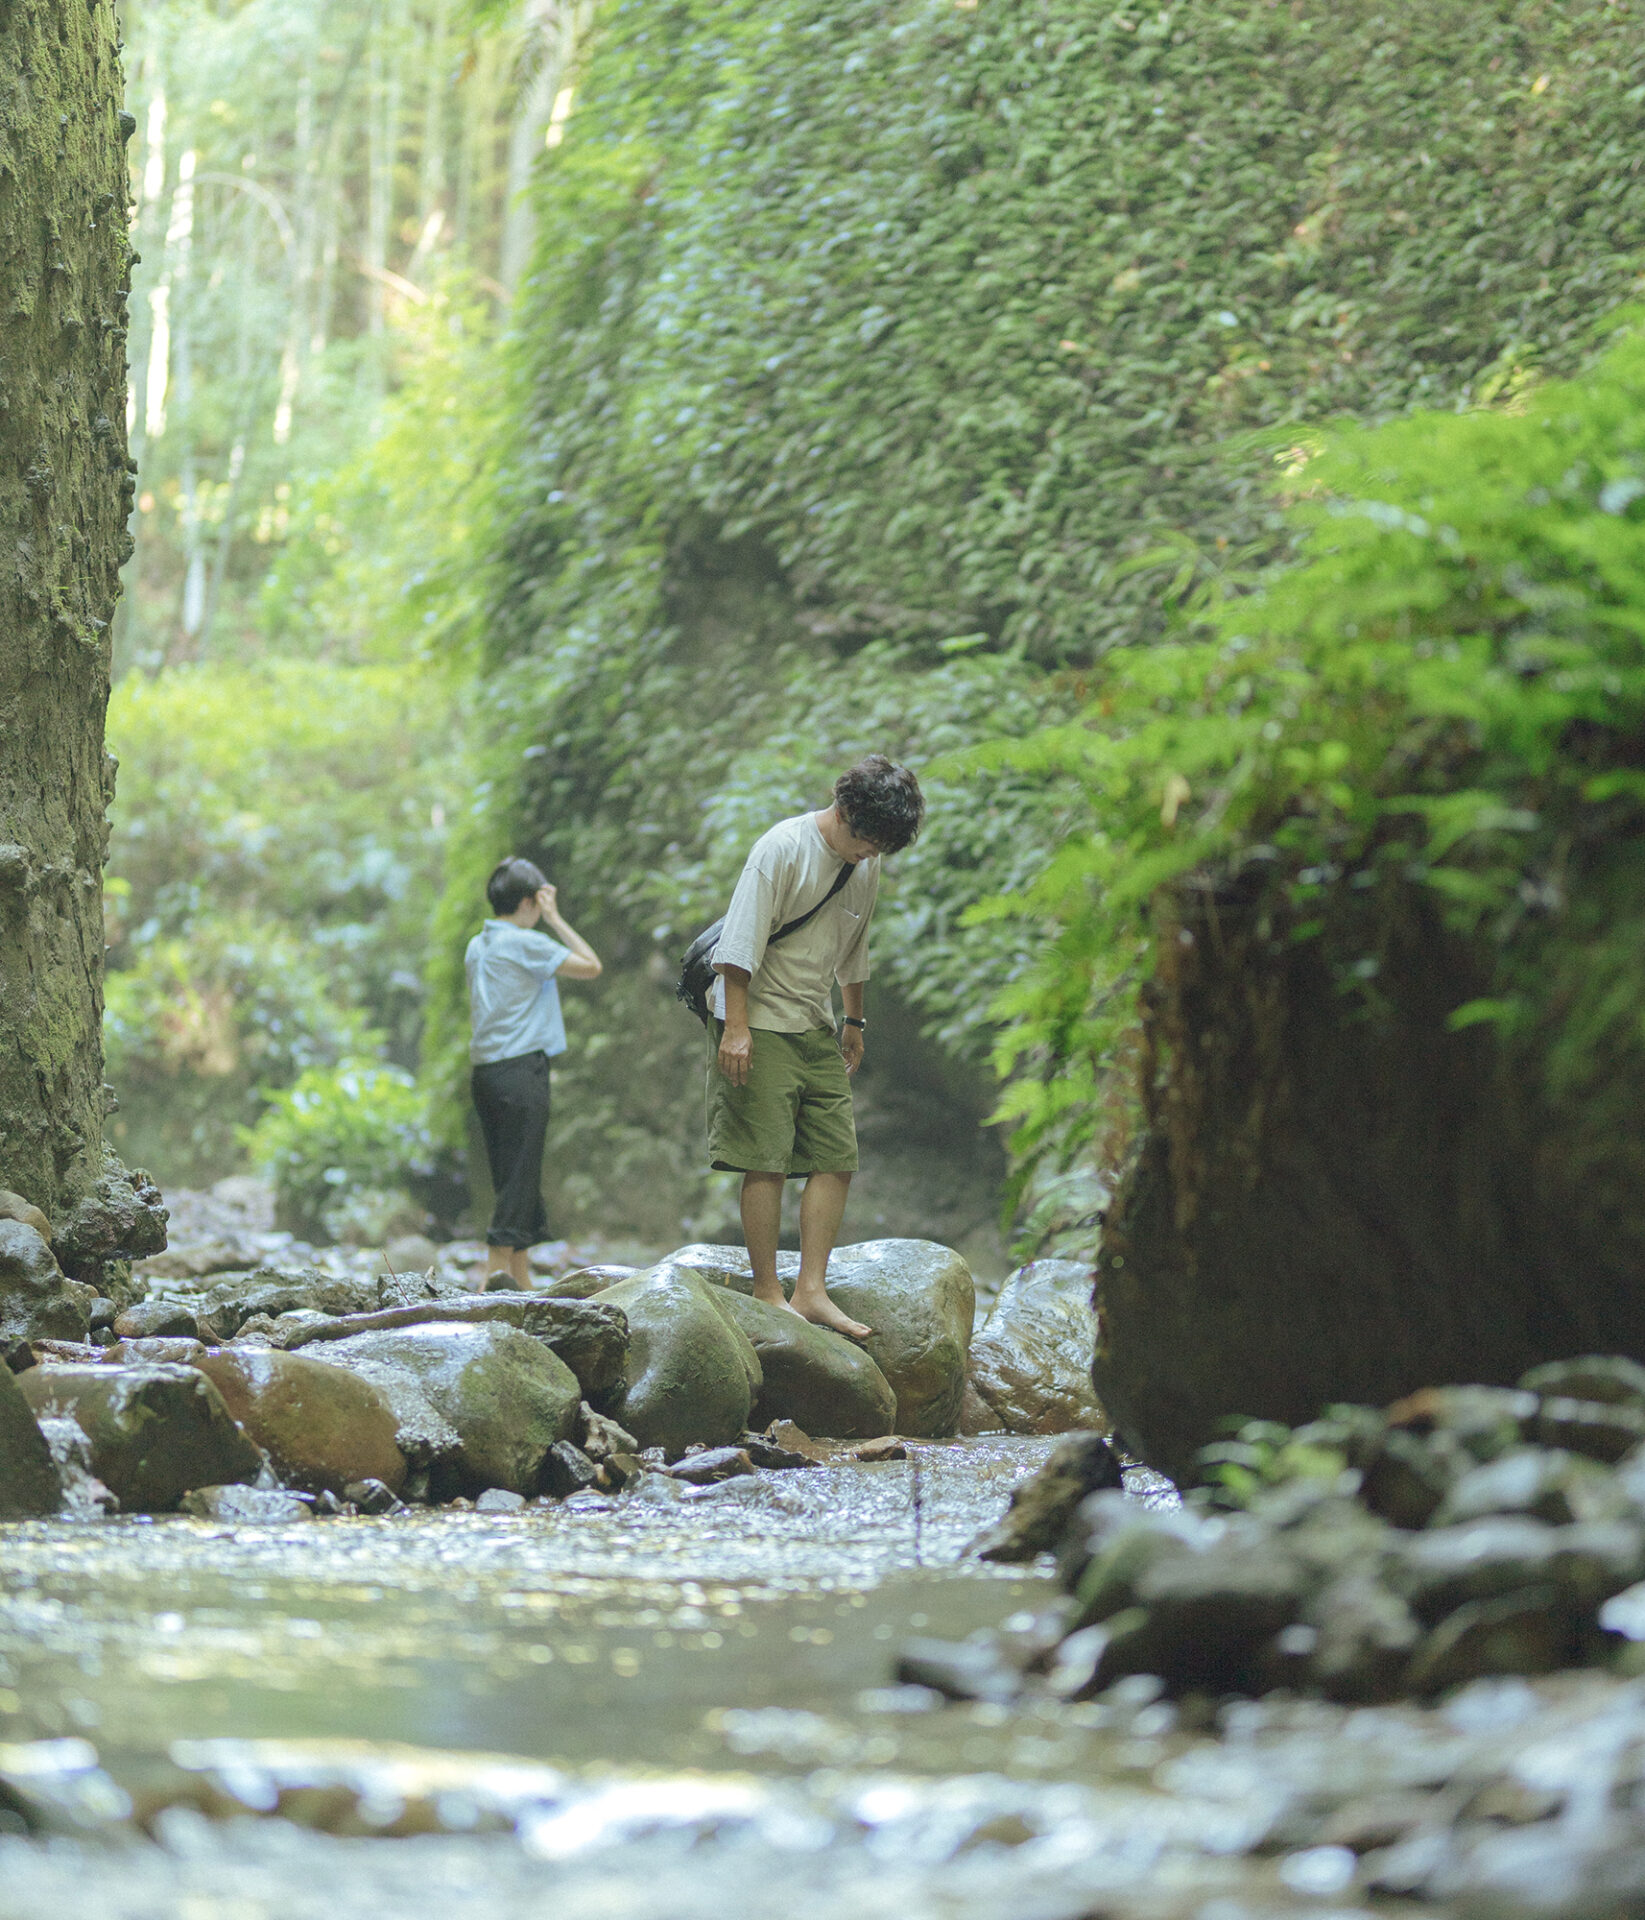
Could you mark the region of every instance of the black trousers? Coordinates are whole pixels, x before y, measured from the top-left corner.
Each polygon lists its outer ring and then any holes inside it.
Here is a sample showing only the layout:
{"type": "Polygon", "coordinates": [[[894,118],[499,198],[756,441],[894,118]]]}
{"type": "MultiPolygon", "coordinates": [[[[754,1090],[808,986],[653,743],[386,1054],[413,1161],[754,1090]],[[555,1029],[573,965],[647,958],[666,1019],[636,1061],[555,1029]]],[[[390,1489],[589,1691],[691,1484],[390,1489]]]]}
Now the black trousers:
{"type": "Polygon", "coordinates": [[[541,1194],[542,1161],[550,1107],[550,1066],[547,1056],[540,1051],[474,1067],[470,1087],[485,1142],[496,1200],[486,1239],[488,1245],[524,1249],[547,1239],[547,1218],[541,1194]]]}

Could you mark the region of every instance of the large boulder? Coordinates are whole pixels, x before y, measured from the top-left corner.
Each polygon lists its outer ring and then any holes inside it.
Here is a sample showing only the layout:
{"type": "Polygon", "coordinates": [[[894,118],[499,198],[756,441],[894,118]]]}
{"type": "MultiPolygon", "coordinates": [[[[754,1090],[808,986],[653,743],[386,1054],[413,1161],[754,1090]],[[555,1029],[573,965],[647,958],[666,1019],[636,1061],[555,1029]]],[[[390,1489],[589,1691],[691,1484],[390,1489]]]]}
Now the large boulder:
{"type": "Polygon", "coordinates": [[[608,1411],[645,1447],[659,1446],[673,1459],[695,1442],[714,1447],[736,1440],[746,1429],[764,1377],[752,1343],[715,1301],[710,1284],[693,1272],[666,1262],[607,1289],[595,1301],[619,1307],[628,1321],[630,1340],[625,1388],[608,1411]]]}
{"type": "Polygon", "coordinates": [[[831,1330],[812,1324],[790,1312],[725,1287],[711,1289],[713,1301],[749,1339],[760,1362],[763,1383],[754,1403],[751,1425],[762,1429],[775,1420],[792,1420],[810,1435],[842,1439],[868,1439],[894,1432],[897,1398],[883,1372],[860,1346],[831,1330]]]}
{"type": "Polygon", "coordinates": [[[276,1335],[276,1343],[291,1348],[315,1346],[323,1358],[323,1342],[389,1327],[450,1321],[493,1322],[511,1325],[543,1342],[576,1374],[584,1396],[597,1407],[621,1391],[625,1375],[628,1335],[626,1320],[617,1308],[588,1300],[512,1292],[450,1295],[439,1300],[345,1316],[331,1322],[313,1320],[276,1335]]]}
{"type": "MultiPolygon", "coordinates": [[[[913,1437],[944,1437],[958,1432],[966,1379],[966,1367],[975,1310],[975,1288],[969,1269],[959,1254],[937,1243],[912,1239],[882,1239],[837,1248],[828,1265],[828,1293],[844,1311],[873,1329],[863,1347],[890,1383],[897,1398],[896,1432],[913,1437]]],[[[746,1295],[752,1293],[752,1272],[745,1249],[697,1243],[671,1256],[668,1265],[746,1295]]],[[[796,1254],[780,1254],[777,1274],[789,1294],[799,1269],[796,1254]]]]}
{"type": "Polygon", "coordinates": [[[359,1334],[325,1345],[326,1364],[348,1368],[381,1389],[395,1415],[397,1445],[411,1467],[427,1470],[435,1497],[475,1494],[493,1486],[526,1495],[535,1494],[550,1448],[574,1434],[582,1396],[575,1375],[547,1346],[510,1326],[497,1323],[447,1322],[359,1334]]]}
{"type": "Polygon", "coordinates": [[[954,1250],[930,1241],[884,1238],[838,1249],[828,1269],[829,1294],[842,1309],[874,1330],[864,1346],[890,1383],[897,1397],[896,1432],[909,1437],[941,1437],[957,1433],[975,1308],[974,1282],[965,1261],[954,1250]]]}
{"type": "Polygon", "coordinates": [[[65,1277],[44,1237],[32,1226],[18,1219],[0,1216],[0,1356],[8,1353],[27,1340],[44,1339],[84,1341],[87,1337],[91,1307],[97,1296],[95,1289],[65,1277]]]}
{"type": "Polygon", "coordinates": [[[345,1487],[360,1480],[378,1479],[397,1494],[404,1482],[407,1464],[397,1442],[395,1412],[379,1386],[344,1367],[276,1349],[226,1349],[211,1350],[192,1362],[218,1388],[232,1416],[267,1455],[284,1485],[312,1493],[328,1491],[341,1496],[345,1487]]]}
{"type": "Polygon", "coordinates": [[[1091,1377],[1096,1325],[1091,1299],[1093,1272],[1088,1262],[1047,1258],[1022,1267],[1007,1279],[992,1313],[971,1343],[969,1369],[971,1383],[986,1412],[988,1426],[1019,1434],[1057,1434],[1077,1430],[1105,1430],[1107,1422],[1093,1390],[1091,1377]]]}
{"type": "Polygon", "coordinates": [[[0,1363],[0,1520],[36,1517],[56,1513],[63,1497],[58,1468],[17,1377],[0,1363]]]}
{"type": "Polygon", "coordinates": [[[232,1418],[216,1386],[194,1367],[167,1365],[116,1366],[71,1364],[38,1366],[18,1378],[25,1396],[37,1417],[67,1417],[77,1422],[90,1443],[93,1473],[118,1497],[125,1511],[160,1512],[174,1510],[183,1494],[195,1487],[253,1481],[263,1468],[261,1454],[232,1418]]]}

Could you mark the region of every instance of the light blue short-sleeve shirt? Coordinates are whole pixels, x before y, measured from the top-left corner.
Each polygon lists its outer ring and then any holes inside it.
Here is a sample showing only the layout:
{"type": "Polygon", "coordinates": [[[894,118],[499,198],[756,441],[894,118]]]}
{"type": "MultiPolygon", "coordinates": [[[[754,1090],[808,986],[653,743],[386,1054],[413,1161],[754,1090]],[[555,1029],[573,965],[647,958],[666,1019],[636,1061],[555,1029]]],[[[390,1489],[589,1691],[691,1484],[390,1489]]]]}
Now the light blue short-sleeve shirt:
{"type": "Polygon", "coordinates": [[[553,1058],[567,1050],[556,974],[571,952],[539,930],[495,918],[487,920],[465,949],[465,964],[470,996],[472,1031],[470,1054],[472,1065],[483,1065],[540,1051],[553,1058]]]}

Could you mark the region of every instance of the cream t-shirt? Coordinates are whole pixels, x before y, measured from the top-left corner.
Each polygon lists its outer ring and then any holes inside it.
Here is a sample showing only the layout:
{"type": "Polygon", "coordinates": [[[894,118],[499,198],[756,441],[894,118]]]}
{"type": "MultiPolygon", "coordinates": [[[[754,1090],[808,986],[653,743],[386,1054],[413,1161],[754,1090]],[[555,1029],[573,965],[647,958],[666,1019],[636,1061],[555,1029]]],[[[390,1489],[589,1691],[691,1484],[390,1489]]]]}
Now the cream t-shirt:
{"type": "MultiPolygon", "coordinates": [[[[803,927],[772,947],[769,935],[822,900],[838,874],[842,860],[825,842],[813,812],[779,822],[753,845],[736,888],[713,959],[716,968],[732,964],[750,972],[749,1023],[754,1029],[792,1033],[833,1026],[832,985],[864,982],[870,977],[869,926],[876,899],[881,861],[877,855],[861,861],[842,889],[803,927]]],[[[723,975],[712,988],[709,1007],[718,1019],[726,1017],[723,975]]]]}

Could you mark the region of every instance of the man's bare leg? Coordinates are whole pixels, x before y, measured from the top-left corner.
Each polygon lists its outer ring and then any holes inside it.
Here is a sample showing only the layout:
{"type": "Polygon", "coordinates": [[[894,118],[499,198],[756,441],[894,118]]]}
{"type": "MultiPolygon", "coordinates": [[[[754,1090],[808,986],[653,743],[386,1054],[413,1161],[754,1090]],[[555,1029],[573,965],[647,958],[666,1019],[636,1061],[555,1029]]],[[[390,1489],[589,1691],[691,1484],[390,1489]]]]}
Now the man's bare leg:
{"type": "Polygon", "coordinates": [[[793,1297],[793,1307],[802,1317],[853,1338],[867,1338],[871,1329],[847,1316],[826,1293],[826,1268],[841,1226],[852,1176],[848,1173],[813,1172],[807,1179],[801,1200],[801,1266],[793,1297]]]}
{"type": "Polygon", "coordinates": [[[777,1275],[776,1260],[780,1235],[784,1178],[783,1174],[744,1172],[740,1203],[741,1220],[752,1269],[754,1297],[768,1304],[783,1307],[788,1304],[777,1275]]]}

